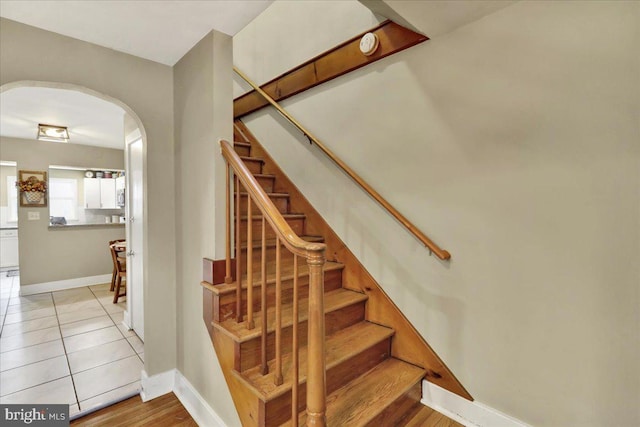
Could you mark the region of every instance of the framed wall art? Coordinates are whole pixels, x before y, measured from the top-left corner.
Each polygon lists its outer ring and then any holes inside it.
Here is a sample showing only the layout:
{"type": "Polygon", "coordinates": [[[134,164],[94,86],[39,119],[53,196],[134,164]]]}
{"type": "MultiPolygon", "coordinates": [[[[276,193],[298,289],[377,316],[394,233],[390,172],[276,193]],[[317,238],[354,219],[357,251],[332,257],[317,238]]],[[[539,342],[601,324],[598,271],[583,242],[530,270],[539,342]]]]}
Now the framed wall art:
{"type": "Polygon", "coordinates": [[[20,170],[18,173],[19,176],[16,185],[20,194],[20,207],[47,207],[47,188],[48,184],[46,171],[32,171],[20,170]]]}

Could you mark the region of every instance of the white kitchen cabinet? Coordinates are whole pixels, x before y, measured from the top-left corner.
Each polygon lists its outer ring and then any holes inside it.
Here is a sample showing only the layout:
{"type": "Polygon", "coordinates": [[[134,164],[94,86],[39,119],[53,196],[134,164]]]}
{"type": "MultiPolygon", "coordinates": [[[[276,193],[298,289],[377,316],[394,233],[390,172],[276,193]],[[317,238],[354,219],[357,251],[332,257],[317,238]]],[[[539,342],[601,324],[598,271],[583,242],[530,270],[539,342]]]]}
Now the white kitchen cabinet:
{"type": "Polygon", "coordinates": [[[106,209],[113,209],[117,208],[116,203],[116,186],[115,179],[111,178],[102,178],[104,179],[99,179],[100,183],[100,192],[101,208],[106,209]]]}
{"type": "Polygon", "coordinates": [[[110,178],[84,178],[85,209],[116,209],[116,179],[110,178]]]}
{"type": "Polygon", "coordinates": [[[115,188],[117,189],[115,190],[124,189],[125,189],[125,177],[123,176],[119,177],[118,176],[115,180],[116,184],[115,188]]]}
{"type": "Polygon", "coordinates": [[[4,230],[0,230],[0,267],[4,268],[7,267],[16,267],[19,265],[18,244],[18,229],[10,229],[4,230]]]}
{"type": "Polygon", "coordinates": [[[100,179],[92,178],[84,178],[84,193],[85,209],[101,209],[101,198],[100,183],[100,179]]]}

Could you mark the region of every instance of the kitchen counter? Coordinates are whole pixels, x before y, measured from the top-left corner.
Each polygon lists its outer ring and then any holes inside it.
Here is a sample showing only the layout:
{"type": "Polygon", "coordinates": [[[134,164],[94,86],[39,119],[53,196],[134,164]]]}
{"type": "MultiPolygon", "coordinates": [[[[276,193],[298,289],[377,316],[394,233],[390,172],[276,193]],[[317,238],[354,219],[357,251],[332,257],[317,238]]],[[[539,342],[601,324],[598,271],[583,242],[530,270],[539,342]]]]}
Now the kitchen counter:
{"type": "Polygon", "coordinates": [[[49,225],[49,230],[73,229],[82,228],[104,228],[119,227],[123,227],[127,224],[123,223],[96,223],[94,224],[77,224],[55,225],[49,225]]]}

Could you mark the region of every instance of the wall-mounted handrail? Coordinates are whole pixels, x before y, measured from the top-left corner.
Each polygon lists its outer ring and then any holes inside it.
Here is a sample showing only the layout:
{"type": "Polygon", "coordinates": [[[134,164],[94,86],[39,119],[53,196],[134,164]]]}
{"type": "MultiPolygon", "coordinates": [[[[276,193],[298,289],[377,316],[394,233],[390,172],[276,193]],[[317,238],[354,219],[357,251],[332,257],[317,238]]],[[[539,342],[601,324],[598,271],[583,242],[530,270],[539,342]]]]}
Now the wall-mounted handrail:
{"type": "Polygon", "coordinates": [[[295,126],[312,142],[322,151],[339,167],[376,201],[382,206],[412,234],[432,252],[439,258],[446,261],[452,257],[449,252],[441,248],[431,240],[369,185],[354,171],[339,158],[327,147],[323,144],[274,100],[248,77],[234,65],[234,71],[251,86],[273,106],[278,112],[295,126]]]}

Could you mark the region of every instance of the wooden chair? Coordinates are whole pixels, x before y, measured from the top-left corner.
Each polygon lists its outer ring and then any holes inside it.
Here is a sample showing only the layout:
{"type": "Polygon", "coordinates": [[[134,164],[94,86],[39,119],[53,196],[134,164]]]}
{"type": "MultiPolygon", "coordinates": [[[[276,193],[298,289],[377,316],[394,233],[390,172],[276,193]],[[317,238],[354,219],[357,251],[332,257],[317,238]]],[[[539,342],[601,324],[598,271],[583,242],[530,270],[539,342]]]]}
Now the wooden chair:
{"type": "MultiPolygon", "coordinates": [[[[113,263],[113,267],[111,283],[110,287],[110,291],[113,292],[115,287],[116,280],[117,274],[116,260],[115,260],[112,255],[113,263]]],[[[111,252],[111,246],[117,243],[120,243],[125,242],[125,239],[119,239],[115,240],[109,241],[109,246],[111,252]]],[[[117,251],[117,255],[121,252],[117,251]]],[[[126,269],[126,261],[125,263],[125,271],[126,269]]]]}
{"type": "Polygon", "coordinates": [[[116,244],[110,245],[110,249],[113,261],[116,269],[115,284],[115,291],[113,301],[115,305],[118,301],[119,297],[126,296],[126,259],[119,255],[118,249],[121,247],[116,244]],[[125,280],[125,285],[122,285],[122,281],[123,277],[125,280]],[[125,291],[121,293],[121,288],[125,291]]]}

